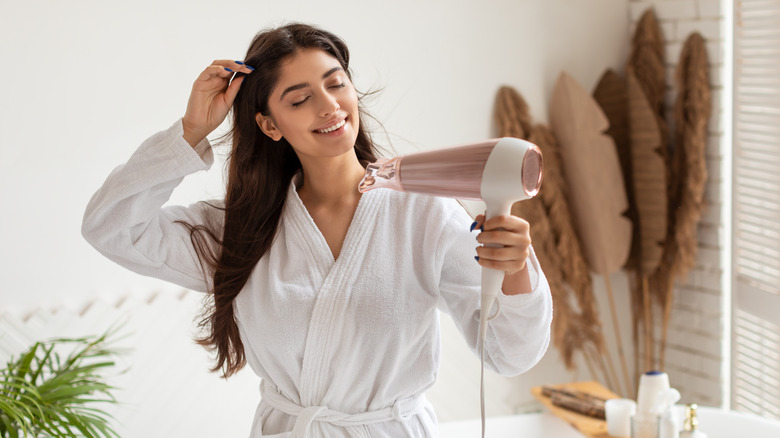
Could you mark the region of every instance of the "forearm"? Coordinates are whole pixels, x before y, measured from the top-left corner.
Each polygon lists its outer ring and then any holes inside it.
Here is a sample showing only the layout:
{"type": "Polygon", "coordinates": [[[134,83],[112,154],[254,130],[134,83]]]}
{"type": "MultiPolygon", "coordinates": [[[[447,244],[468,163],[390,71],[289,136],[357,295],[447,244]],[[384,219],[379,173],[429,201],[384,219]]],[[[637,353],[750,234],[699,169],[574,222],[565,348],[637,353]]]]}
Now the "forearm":
{"type": "Polygon", "coordinates": [[[502,286],[502,292],[506,295],[516,295],[529,293],[533,290],[528,269],[527,262],[521,271],[511,274],[505,274],[502,286]]]}

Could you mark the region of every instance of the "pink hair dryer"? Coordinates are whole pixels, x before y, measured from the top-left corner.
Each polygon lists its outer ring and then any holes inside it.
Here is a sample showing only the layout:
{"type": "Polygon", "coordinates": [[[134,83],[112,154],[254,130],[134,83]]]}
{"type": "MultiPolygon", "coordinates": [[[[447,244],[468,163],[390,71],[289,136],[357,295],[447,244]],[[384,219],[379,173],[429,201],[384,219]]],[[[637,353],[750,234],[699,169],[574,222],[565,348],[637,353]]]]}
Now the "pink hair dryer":
{"type": "MultiPolygon", "coordinates": [[[[542,157],[540,149],[530,142],[516,138],[506,137],[466,145],[411,154],[390,158],[384,158],[367,166],[366,174],[359,186],[360,193],[377,188],[388,188],[401,191],[472,200],[483,200],[486,205],[486,218],[510,214],[513,203],[531,198],[538,193],[542,178],[542,157]]],[[[479,341],[484,345],[489,312],[502,286],[504,272],[484,267],[482,275],[482,288],[479,341]]]]}

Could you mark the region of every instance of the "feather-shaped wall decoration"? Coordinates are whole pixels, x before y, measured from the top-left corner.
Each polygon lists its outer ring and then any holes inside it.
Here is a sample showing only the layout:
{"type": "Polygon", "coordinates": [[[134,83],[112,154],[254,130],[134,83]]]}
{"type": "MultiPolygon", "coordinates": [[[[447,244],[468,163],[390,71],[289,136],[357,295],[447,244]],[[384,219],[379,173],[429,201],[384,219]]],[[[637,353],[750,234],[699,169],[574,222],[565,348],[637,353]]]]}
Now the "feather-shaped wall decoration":
{"type": "MultiPolygon", "coordinates": [[[[621,164],[629,207],[626,215],[632,223],[636,224],[637,218],[636,203],[634,199],[634,195],[632,162],[628,112],[628,98],[625,80],[614,71],[608,68],[601,77],[593,93],[594,98],[602,109],[609,122],[609,128],[605,133],[613,138],[621,164]]],[[[634,226],[633,230],[631,250],[625,268],[632,269],[637,264],[639,247],[639,234],[638,227],[634,226]]]]}
{"type": "Polygon", "coordinates": [[[672,159],[672,172],[669,205],[673,212],[669,219],[673,222],[667,237],[663,267],[657,271],[654,283],[665,292],[661,302],[664,312],[660,353],[660,365],[664,366],[666,342],[672,304],[674,278],[684,278],[695,264],[698,241],[696,233],[703,209],[707,170],[705,153],[707,144],[707,125],[712,111],[711,92],[709,78],[709,66],[705,42],[700,33],[693,33],[685,41],[676,72],[676,81],[678,92],[674,110],[675,130],[675,147],[672,159]]]}
{"type": "Polygon", "coordinates": [[[642,88],[653,111],[662,119],[664,114],[664,95],[666,87],[665,80],[664,53],[664,39],[658,22],[652,9],[647,9],[643,14],[638,22],[632,39],[631,50],[627,64],[627,69],[633,72],[642,88]]]}
{"type": "Polygon", "coordinates": [[[629,115],[632,163],[632,183],[634,190],[634,198],[637,204],[639,235],[639,262],[637,266],[640,276],[646,277],[653,273],[660,263],[667,230],[667,172],[663,152],[665,145],[653,112],[637,79],[630,71],[627,75],[627,91],[629,103],[629,115]]]}
{"type": "MultiPolygon", "coordinates": [[[[634,195],[633,172],[629,117],[628,112],[628,95],[625,80],[609,68],[601,77],[593,93],[594,97],[601,107],[609,121],[609,128],[606,132],[615,142],[621,164],[629,205],[626,215],[633,224],[631,249],[625,267],[630,272],[637,272],[640,258],[640,229],[638,225],[638,214],[634,195]]],[[[640,345],[639,323],[643,318],[644,310],[643,299],[640,288],[635,286],[637,282],[631,287],[632,333],[633,346],[640,345]]],[[[635,378],[638,378],[640,361],[638,348],[634,348],[635,378]]]]}
{"type": "MultiPolygon", "coordinates": [[[[664,41],[662,32],[653,10],[649,8],[642,14],[632,37],[630,54],[626,66],[626,77],[633,76],[641,91],[654,120],[660,141],[660,156],[664,162],[664,168],[669,168],[669,141],[668,128],[665,117],[665,109],[666,71],[664,63],[664,41]]],[[[634,330],[636,334],[639,323],[644,322],[645,363],[644,369],[655,369],[653,347],[654,342],[652,308],[652,296],[658,297],[662,292],[650,285],[653,271],[648,269],[659,266],[663,251],[659,255],[655,244],[647,248],[648,243],[657,240],[657,232],[650,236],[642,236],[648,231],[649,225],[641,225],[638,231],[640,248],[645,241],[645,249],[639,249],[640,258],[645,257],[644,263],[640,259],[638,265],[630,268],[636,272],[635,283],[632,288],[632,305],[634,313],[634,330]]],[[[658,221],[646,212],[657,207],[644,206],[645,214],[640,211],[641,200],[634,199],[637,206],[637,222],[643,222],[658,221]]],[[[664,171],[664,186],[669,187],[669,173],[664,171]]],[[[645,115],[646,125],[643,130],[649,129],[651,116],[645,115]]],[[[663,238],[658,241],[663,246],[663,238]]],[[[663,217],[664,222],[669,218],[663,217]]]]}
{"type": "Polygon", "coordinates": [[[625,264],[631,246],[632,230],[631,223],[625,216],[628,206],[621,168],[614,141],[603,132],[608,128],[608,121],[597,103],[583,87],[568,74],[562,72],[554,87],[550,103],[550,124],[559,146],[563,172],[570,191],[570,204],[575,220],[575,227],[582,243],[585,257],[591,270],[604,276],[621,365],[623,371],[627,393],[631,387],[617,321],[617,316],[609,274],[618,270],[625,264]]]}
{"type": "Polygon", "coordinates": [[[573,321],[570,328],[562,342],[565,351],[581,350],[586,358],[588,357],[599,366],[607,382],[616,381],[617,377],[612,360],[608,353],[596,304],[591,277],[574,224],[568,201],[570,194],[561,167],[560,151],[552,131],[544,125],[537,124],[532,127],[528,140],[542,148],[545,164],[545,190],[540,192],[539,196],[547,213],[555,239],[555,250],[561,255],[560,266],[564,282],[571,287],[578,310],[570,309],[573,321]],[[609,372],[605,369],[608,364],[609,372]]]}
{"type": "MultiPolygon", "coordinates": [[[[567,189],[561,173],[557,145],[549,129],[543,125],[533,124],[527,104],[520,94],[512,88],[506,86],[499,89],[496,100],[495,118],[500,136],[509,136],[526,139],[539,146],[544,157],[544,183],[539,195],[534,199],[514,204],[511,213],[532,223],[531,234],[541,266],[550,282],[554,303],[553,342],[560,352],[568,369],[574,369],[574,354],[580,350],[593,371],[592,361],[603,364],[606,351],[601,325],[593,296],[592,280],[575,231],[567,201],[567,189]],[[579,312],[571,306],[572,297],[567,284],[571,287],[579,312]]],[[[602,365],[602,370],[606,379],[611,378],[602,365]]]]}
{"type": "Polygon", "coordinates": [[[650,277],[660,265],[667,231],[667,172],[664,154],[666,147],[654,113],[638,81],[630,70],[627,74],[627,89],[629,101],[629,115],[634,195],[638,214],[636,224],[639,229],[639,258],[636,266],[637,280],[635,297],[641,297],[641,311],[636,316],[635,325],[641,320],[644,324],[645,370],[656,368],[654,364],[653,318],[650,283],[650,277]]]}
{"type": "Polygon", "coordinates": [[[629,208],[621,169],[614,141],[603,133],[608,127],[608,121],[599,106],[586,90],[570,75],[562,73],[555,85],[550,102],[550,123],[560,149],[563,170],[571,192],[570,202],[575,219],[575,224],[582,243],[586,259],[591,270],[603,275],[615,272],[623,266],[627,258],[631,241],[631,222],[623,215],[629,208]]]}
{"type": "Polygon", "coordinates": [[[494,114],[500,137],[511,137],[525,139],[530,135],[533,125],[532,120],[528,106],[524,99],[512,87],[502,86],[497,93],[494,114]]]}
{"type": "Polygon", "coordinates": [[[677,278],[685,277],[689,270],[694,266],[697,248],[696,227],[700,220],[703,209],[705,187],[707,179],[706,149],[708,137],[707,126],[712,111],[711,92],[709,78],[709,65],[705,43],[699,32],[688,36],[683,48],[676,72],[678,91],[674,114],[676,130],[676,146],[673,159],[673,188],[677,193],[671,201],[677,207],[675,213],[675,232],[677,253],[673,270],[677,278]]]}
{"type": "MultiPolygon", "coordinates": [[[[634,197],[634,171],[632,165],[630,127],[628,113],[628,91],[626,87],[626,81],[611,69],[607,69],[601,77],[593,93],[593,97],[599,104],[609,122],[607,133],[614,140],[620,159],[620,166],[623,171],[623,180],[626,186],[626,195],[628,199],[628,210],[625,215],[632,222],[631,250],[624,268],[630,272],[636,272],[639,264],[639,242],[640,236],[637,224],[639,215],[634,197]]],[[[639,287],[631,287],[631,312],[633,319],[631,334],[634,347],[635,381],[639,375],[639,349],[635,347],[640,344],[639,329],[644,314],[642,293],[639,287]]],[[[643,325],[646,331],[648,325],[643,325]]]]}

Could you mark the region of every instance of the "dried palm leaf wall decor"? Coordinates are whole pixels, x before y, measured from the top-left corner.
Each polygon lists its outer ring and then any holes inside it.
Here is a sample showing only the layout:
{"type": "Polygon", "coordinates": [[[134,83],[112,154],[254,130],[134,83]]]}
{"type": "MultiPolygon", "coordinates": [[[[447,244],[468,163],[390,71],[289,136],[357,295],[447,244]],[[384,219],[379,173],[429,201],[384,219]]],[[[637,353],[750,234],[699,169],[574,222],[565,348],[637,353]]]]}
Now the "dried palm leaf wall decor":
{"type": "MultiPolygon", "coordinates": [[[[601,77],[593,93],[594,98],[602,109],[609,122],[609,128],[605,133],[614,139],[620,162],[629,205],[626,215],[632,223],[636,223],[637,212],[634,197],[632,161],[628,107],[628,98],[625,80],[612,69],[608,69],[601,77]]],[[[639,257],[638,252],[638,246],[639,233],[638,228],[633,227],[631,250],[625,266],[629,268],[635,266],[639,257]]]]}
{"type": "Polygon", "coordinates": [[[627,260],[631,244],[632,224],[625,216],[628,204],[619,158],[612,138],[603,133],[608,127],[608,121],[597,103],[577,81],[566,73],[561,73],[554,87],[550,104],[550,124],[559,146],[562,166],[570,191],[570,204],[574,216],[577,233],[583,245],[584,254],[590,269],[604,277],[608,296],[609,304],[626,391],[622,392],[617,384],[613,388],[616,392],[629,393],[631,386],[627,368],[609,274],[621,269],[627,260]]]}
{"type": "Polygon", "coordinates": [[[648,9],[643,14],[637,24],[631,43],[631,50],[626,67],[627,73],[633,73],[642,88],[651,108],[656,115],[664,139],[668,138],[668,129],[665,121],[664,98],[666,88],[664,58],[664,41],[661,29],[652,9],[648,9]]]}
{"type": "Polygon", "coordinates": [[[545,180],[539,195],[531,200],[514,204],[511,213],[532,223],[531,233],[540,263],[549,281],[554,301],[553,342],[558,349],[568,370],[575,369],[574,357],[577,352],[581,353],[592,375],[596,377],[596,366],[601,371],[606,383],[611,385],[615,369],[610,360],[611,375],[605,370],[608,358],[602,328],[593,294],[592,280],[575,231],[568,203],[568,189],[562,173],[557,142],[548,127],[538,124],[533,124],[527,104],[520,94],[511,87],[501,87],[496,96],[495,119],[500,135],[526,139],[539,146],[544,156],[545,180]]]}
{"type": "MultiPolygon", "coordinates": [[[[670,185],[668,128],[665,121],[664,96],[666,89],[664,59],[664,38],[652,8],[643,12],[631,41],[631,50],[626,67],[626,87],[628,91],[632,157],[632,163],[642,162],[642,169],[632,169],[631,176],[634,196],[637,207],[635,222],[638,236],[634,253],[638,255],[637,263],[626,268],[634,274],[635,281],[632,290],[632,309],[634,313],[634,330],[636,340],[641,325],[645,359],[642,365],[636,360],[636,373],[656,368],[655,354],[653,305],[651,295],[657,298],[660,293],[651,283],[651,277],[661,262],[668,223],[668,196],[663,190],[670,185]]],[[[639,343],[635,343],[635,356],[638,360],[639,343]]]]}
{"type": "Polygon", "coordinates": [[[701,217],[706,174],[707,123],[711,113],[711,102],[708,64],[704,40],[698,32],[689,36],[683,48],[676,72],[677,99],[673,113],[675,130],[673,137],[669,135],[664,116],[663,93],[664,87],[663,38],[651,9],[642,15],[632,40],[632,50],[627,64],[625,81],[612,72],[605,73],[594,94],[610,120],[611,128],[608,133],[614,137],[621,157],[630,200],[636,205],[636,215],[630,213],[636,234],[626,269],[634,274],[635,281],[632,291],[632,308],[634,316],[635,363],[646,369],[664,369],[666,342],[670,317],[675,279],[685,277],[694,264],[697,246],[696,229],[701,217]],[[655,341],[654,303],[660,304],[662,312],[660,342],[655,341]],[[640,326],[645,360],[641,365],[638,359],[640,326]],[[624,123],[629,132],[627,154],[621,145],[625,138],[622,134],[624,123]],[[620,109],[623,102],[627,102],[627,112],[620,109]]]}
{"type": "MultiPolygon", "coordinates": [[[[627,271],[632,272],[636,271],[640,258],[640,228],[635,224],[638,224],[638,213],[634,195],[632,155],[628,109],[629,105],[629,98],[625,80],[614,71],[609,68],[601,77],[593,93],[593,97],[601,107],[609,122],[609,128],[605,133],[614,139],[620,160],[629,206],[626,215],[633,224],[631,249],[625,267],[627,271]]],[[[639,349],[635,347],[640,344],[639,333],[636,315],[643,314],[643,305],[640,291],[635,287],[631,287],[631,295],[632,333],[635,370],[634,382],[638,378],[639,360],[639,349]]]]}
{"type": "Polygon", "coordinates": [[[707,127],[712,107],[709,79],[709,64],[704,40],[699,33],[692,33],[685,41],[677,67],[676,74],[677,95],[674,111],[675,139],[671,165],[672,175],[669,195],[670,217],[662,262],[653,279],[653,283],[660,292],[663,318],[659,366],[664,368],[666,344],[675,279],[685,277],[694,265],[697,251],[697,226],[702,216],[707,170],[706,163],[707,127]]]}
{"type": "Polygon", "coordinates": [[[653,346],[652,304],[650,293],[649,279],[659,266],[663,252],[663,246],[667,231],[667,171],[663,151],[666,145],[652,109],[638,81],[631,72],[627,72],[627,86],[629,105],[629,116],[634,196],[637,207],[637,221],[635,225],[639,230],[638,262],[635,267],[638,288],[641,292],[643,312],[639,315],[644,323],[645,371],[655,369],[653,346]]]}

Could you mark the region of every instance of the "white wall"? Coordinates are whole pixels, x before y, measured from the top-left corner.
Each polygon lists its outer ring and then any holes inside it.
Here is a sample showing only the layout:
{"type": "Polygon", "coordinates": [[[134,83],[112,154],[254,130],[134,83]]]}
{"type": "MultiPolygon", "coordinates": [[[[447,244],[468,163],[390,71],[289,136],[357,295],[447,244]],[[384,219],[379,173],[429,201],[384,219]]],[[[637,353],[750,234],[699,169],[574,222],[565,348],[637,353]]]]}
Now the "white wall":
{"type": "MultiPolygon", "coordinates": [[[[491,0],[483,2],[421,1],[407,0],[374,4],[363,1],[342,1],[336,6],[323,6],[321,2],[248,1],[216,3],[200,1],[176,2],[142,1],[129,2],[32,0],[5,4],[0,15],[2,105],[0,109],[0,128],[3,134],[0,179],[4,212],[0,238],[4,248],[0,260],[5,289],[0,304],[25,308],[51,301],[78,300],[95,294],[163,287],[158,281],[145,281],[105,261],[80,238],[79,231],[82,207],[110,170],[125,160],[144,137],[166,127],[183,114],[192,79],[215,58],[242,58],[251,37],[261,28],[291,20],[314,22],[344,37],[353,51],[353,67],[358,87],[385,89],[370,109],[383,122],[397,146],[441,146],[490,136],[493,98],[500,84],[511,84],[524,94],[537,118],[546,119],[546,101],[558,72],[565,69],[590,88],[605,67],[620,68],[627,50],[627,2],[608,0],[586,2],[491,0]]],[[[186,185],[177,200],[186,201],[220,193],[220,165],[186,185]]]]}
{"type": "MultiPolygon", "coordinates": [[[[500,84],[511,84],[524,95],[538,121],[545,121],[549,94],[559,71],[566,70],[590,90],[607,67],[621,71],[628,49],[629,15],[628,0],[546,0],[418,1],[373,2],[350,0],[335,2],[295,1],[179,1],[139,0],[134,2],[33,0],[0,5],[0,81],[2,85],[0,178],[3,212],[0,229],[0,273],[3,279],[0,312],[24,315],[35,308],[80,307],[96,297],[145,296],[152,291],[177,291],[176,287],[129,273],[103,258],[82,240],[79,231],[84,204],[111,169],[125,160],[145,137],[170,125],[183,114],[192,79],[215,58],[242,58],[251,37],[261,28],[293,20],[318,24],[342,36],[351,47],[355,81],[360,89],[383,88],[380,96],[369,103],[369,110],[383,122],[396,149],[405,150],[449,145],[496,135],[491,122],[494,96],[500,84]]],[[[529,401],[527,386],[569,380],[552,349],[541,365],[518,383],[523,390],[505,396],[516,407],[529,401]]],[[[189,178],[175,194],[174,202],[188,202],[222,193],[220,164],[209,172],[189,178]]],[[[475,416],[476,391],[466,408],[456,408],[441,417],[475,416]]],[[[616,288],[625,288],[625,281],[617,278],[616,288]]]]}

